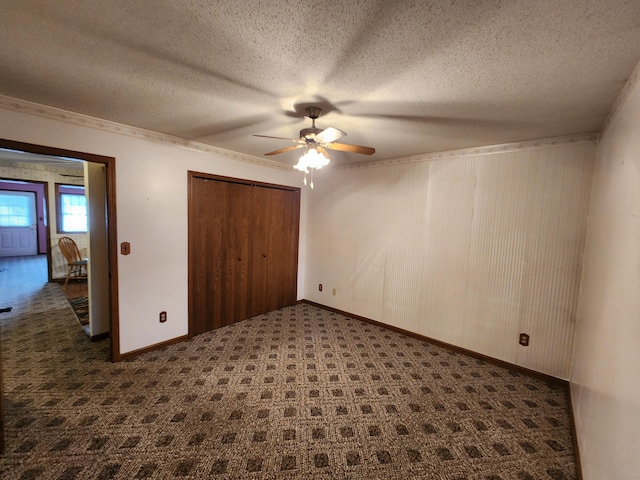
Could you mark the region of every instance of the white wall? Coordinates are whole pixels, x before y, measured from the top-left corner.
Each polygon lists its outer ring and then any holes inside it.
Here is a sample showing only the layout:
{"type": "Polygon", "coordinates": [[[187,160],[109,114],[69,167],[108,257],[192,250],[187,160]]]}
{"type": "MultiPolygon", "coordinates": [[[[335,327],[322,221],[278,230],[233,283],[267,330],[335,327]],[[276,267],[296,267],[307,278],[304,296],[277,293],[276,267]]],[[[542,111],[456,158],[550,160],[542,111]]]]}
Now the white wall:
{"type": "MultiPolygon", "coordinates": [[[[298,172],[273,168],[236,160],[221,154],[187,149],[168,141],[162,142],[161,136],[149,134],[137,130],[34,105],[0,97],[0,137],[12,140],[108,156],[116,157],[117,234],[119,243],[127,240],[131,245],[131,254],[127,256],[118,255],[120,339],[121,354],[188,334],[188,241],[187,171],[191,170],[285,185],[299,186],[301,179],[298,172]],[[167,311],[168,321],[160,325],[158,317],[160,311],[167,311]]],[[[301,245],[304,245],[305,195],[303,190],[302,198],[303,208],[301,216],[301,245]]],[[[305,252],[301,248],[299,263],[304,266],[305,252]]],[[[299,281],[299,291],[304,287],[299,281]]]]}
{"type": "Polygon", "coordinates": [[[588,137],[582,141],[529,144],[504,152],[486,149],[484,154],[464,152],[430,160],[321,172],[310,195],[307,234],[308,245],[305,298],[563,379],[569,376],[571,349],[596,140],[588,137]],[[531,334],[529,348],[518,345],[519,332],[531,334]],[[318,283],[323,283],[323,292],[318,292],[318,283]]]}
{"type": "Polygon", "coordinates": [[[629,480],[640,478],[640,229],[640,97],[639,66],[627,87],[627,96],[605,131],[598,148],[589,221],[582,287],[580,295],[571,380],[573,407],[585,480],[629,480]]]}

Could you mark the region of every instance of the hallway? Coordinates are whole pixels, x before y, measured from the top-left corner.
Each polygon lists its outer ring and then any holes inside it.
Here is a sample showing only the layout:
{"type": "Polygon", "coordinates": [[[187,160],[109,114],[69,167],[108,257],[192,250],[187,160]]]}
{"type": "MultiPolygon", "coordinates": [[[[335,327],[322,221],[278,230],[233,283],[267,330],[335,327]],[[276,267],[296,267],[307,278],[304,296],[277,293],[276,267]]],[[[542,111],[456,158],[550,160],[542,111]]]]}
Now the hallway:
{"type": "Polygon", "coordinates": [[[46,255],[39,255],[35,256],[11,257],[0,257],[0,308],[13,306],[14,310],[11,314],[4,314],[6,319],[8,315],[16,315],[30,303],[35,298],[37,294],[47,282],[47,262],[46,255]]]}

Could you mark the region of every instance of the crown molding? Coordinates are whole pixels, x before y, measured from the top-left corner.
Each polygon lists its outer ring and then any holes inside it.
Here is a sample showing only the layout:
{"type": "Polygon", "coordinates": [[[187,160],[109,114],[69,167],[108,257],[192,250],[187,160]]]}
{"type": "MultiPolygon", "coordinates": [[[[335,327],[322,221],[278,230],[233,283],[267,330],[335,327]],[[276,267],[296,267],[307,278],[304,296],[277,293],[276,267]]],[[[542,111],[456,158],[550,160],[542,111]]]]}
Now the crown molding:
{"type": "Polygon", "coordinates": [[[526,150],[551,147],[565,144],[596,143],[599,139],[600,134],[596,132],[536,140],[470,148],[421,154],[393,159],[361,163],[336,167],[339,170],[406,164],[461,157],[466,157],[526,150]]]}
{"type": "MultiPolygon", "coordinates": [[[[221,156],[234,160],[276,169],[290,171],[291,166],[278,162],[264,159],[165,134],[126,125],[11,97],[0,95],[0,108],[7,110],[24,113],[91,128],[168,145],[221,156]]],[[[358,163],[351,165],[336,166],[337,170],[362,168],[415,163],[450,158],[502,153],[576,143],[597,143],[600,133],[587,133],[583,134],[536,140],[429,153],[384,160],[358,163]]],[[[612,116],[640,76],[640,63],[623,90],[610,114],[612,116]]]]}
{"type": "Polygon", "coordinates": [[[291,167],[282,163],[235,152],[205,144],[173,136],[97,118],[16,98],[0,95],[0,108],[11,111],[24,113],[113,133],[146,140],[176,147],[222,156],[234,160],[277,169],[290,171],[291,167]]]}
{"type": "Polygon", "coordinates": [[[621,91],[609,112],[605,120],[603,128],[604,133],[607,129],[618,111],[624,103],[632,90],[640,80],[640,61],[634,69],[621,91]]]}

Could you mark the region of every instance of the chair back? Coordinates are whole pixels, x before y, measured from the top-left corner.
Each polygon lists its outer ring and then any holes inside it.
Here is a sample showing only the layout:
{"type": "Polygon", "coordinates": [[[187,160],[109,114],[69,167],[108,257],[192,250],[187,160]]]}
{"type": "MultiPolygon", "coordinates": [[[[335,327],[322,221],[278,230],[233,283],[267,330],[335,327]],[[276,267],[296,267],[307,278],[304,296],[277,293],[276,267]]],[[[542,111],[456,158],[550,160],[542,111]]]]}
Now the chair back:
{"type": "Polygon", "coordinates": [[[62,253],[69,264],[83,260],[78,249],[77,245],[73,239],[69,237],[61,237],[58,241],[58,245],[62,253]]]}

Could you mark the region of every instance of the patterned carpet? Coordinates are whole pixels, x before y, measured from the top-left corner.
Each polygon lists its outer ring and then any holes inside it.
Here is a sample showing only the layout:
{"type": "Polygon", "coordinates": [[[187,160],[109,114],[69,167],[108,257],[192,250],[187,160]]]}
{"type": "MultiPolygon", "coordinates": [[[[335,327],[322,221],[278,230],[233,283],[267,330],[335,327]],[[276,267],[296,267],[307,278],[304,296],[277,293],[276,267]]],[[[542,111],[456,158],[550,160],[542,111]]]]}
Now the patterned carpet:
{"type": "Polygon", "coordinates": [[[1,479],[122,479],[163,478],[236,479],[478,479],[489,480],[576,479],[566,391],[562,388],[371,325],[304,304],[272,312],[118,364],[108,363],[108,341],[90,343],[57,285],[45,284],[27,307],[1,317],[5,383],[6,453],[0,457],[1,479]]]}
{"type": "Polygon", "coordinates": [[[81,325],[88,325],[89,321],[89,310],[88,297],[83,296],[83,297],[70,298],[68,300],[77,318],[81,325]]]}

